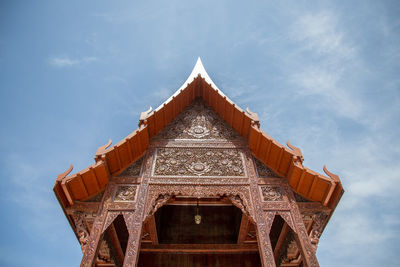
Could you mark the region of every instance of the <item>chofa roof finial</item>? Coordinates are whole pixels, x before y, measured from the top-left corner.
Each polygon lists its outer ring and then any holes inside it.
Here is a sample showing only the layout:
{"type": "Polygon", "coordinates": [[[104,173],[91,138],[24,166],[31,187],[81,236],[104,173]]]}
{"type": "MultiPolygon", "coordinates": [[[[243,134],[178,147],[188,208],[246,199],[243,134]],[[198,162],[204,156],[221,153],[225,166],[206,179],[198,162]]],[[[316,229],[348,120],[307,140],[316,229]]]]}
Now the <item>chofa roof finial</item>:
{"type": "Polygon", "coordinates": [[[64,172],[58,175],[56,181],[62,182],[61,181],[73,170],[73,165],[71,164],[70,163],[70,167],[64,172]]]}
{"type": "Polygon", "coordinates": [[[152,113],[152,108],[150,105],[149,109],[143,112],[142,111],[139,119],[139,126],[142,126],[140,125],[145,124],[145,122],[150,115],[151,111],[152,113]]]}
{"type": "Polygon", "coordinates": [[[108,147],[112,144],[112,140],[110,138],[107,143],[108,144],[102,145],[104,146],[99,146],[96,152],[96,156],[94,157],[97,157],[104,153],[108,147]]]}
{"type": "Polygon", "coordinates": [[[331,172],[327,170],[326,165],[324,165],[323,168],[324,172],[332,179],[333,179],[335,182],[340,181],[339,176],[337,174],[331,173],[331,172]]]}
{"type": "Polygon", "coordinates": [[[249,114],[251,119],[254,123],[255,124],[259,127],[260,127],[260,123],[259,119],[258,114],[251,111],[250,110],[248,106],[246,109],[246,110],[248,114],[249,114]]]}
{"type": "Polygon", "coordinates": [[[286,143],[287,145],[292,151],[296,160],[297,161],[298,161],[302,164],[304,160],[304,158],[300,148],[296,147],[292,145],[291,145],[289,140],[288,139],[286,143]]]}

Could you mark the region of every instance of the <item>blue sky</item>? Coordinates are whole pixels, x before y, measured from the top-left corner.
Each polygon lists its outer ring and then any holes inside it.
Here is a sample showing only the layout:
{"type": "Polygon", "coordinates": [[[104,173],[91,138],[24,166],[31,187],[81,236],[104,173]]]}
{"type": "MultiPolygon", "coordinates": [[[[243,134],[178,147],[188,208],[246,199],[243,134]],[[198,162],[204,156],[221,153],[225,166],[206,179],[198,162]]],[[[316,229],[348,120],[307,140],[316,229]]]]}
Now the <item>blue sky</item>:
{"type": "Polygon", "coordinates": [[[211,78],[221,90],[243,108],[248,107],[260,116],[262,129],[281,143],[288,139],[303,150],[306,166],[320,172],[325,163],[331,172],[339,174],[346,192],[321,239],[317,255],[322,266],[395,266],[398,262],[400,227],[400,203],[398,199],[400,176],[400,145],[400,6],[397,1],[253,1],[196,1],[189,3],[182,1],[83,1],[0,1],[0,110],[1,114],[0,201],[1,221],[0,266],[77,266],[81,259],[80,247],[52,192],[56,176],[73,163],[76,172],[92,164],[96,148],[111,138],[115,143],[136,129],[140,112],[159,105],[185,81],[199,55],[211,78]]]}

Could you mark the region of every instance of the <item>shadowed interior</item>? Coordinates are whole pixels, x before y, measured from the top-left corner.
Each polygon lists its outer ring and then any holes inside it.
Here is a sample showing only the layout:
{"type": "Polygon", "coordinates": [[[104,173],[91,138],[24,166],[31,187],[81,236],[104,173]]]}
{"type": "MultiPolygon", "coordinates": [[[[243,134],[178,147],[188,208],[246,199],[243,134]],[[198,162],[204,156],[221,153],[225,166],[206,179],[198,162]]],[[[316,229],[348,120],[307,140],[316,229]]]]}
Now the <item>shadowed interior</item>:
{"type": "Polygon", "coordinates": [[[234,206],[199,206],[199,213],[202,217],[200,224],[196,224],[194,220],[196,213],[196,206],[190,205],[185,206],[175,205],[165,205],[158,210],[155,216],[158,238],[160,244],[233,244],[237,242],[238,235],[242,213],[239,209],[234,206]]]}

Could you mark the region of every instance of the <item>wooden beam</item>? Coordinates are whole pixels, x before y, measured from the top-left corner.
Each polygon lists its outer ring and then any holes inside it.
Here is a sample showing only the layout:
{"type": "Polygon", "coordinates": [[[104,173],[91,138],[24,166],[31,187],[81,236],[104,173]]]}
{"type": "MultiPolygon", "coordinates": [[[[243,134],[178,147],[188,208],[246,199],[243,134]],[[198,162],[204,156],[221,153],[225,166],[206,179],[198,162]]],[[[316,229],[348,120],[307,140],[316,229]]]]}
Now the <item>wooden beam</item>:
{"type": "Polygon", "coordinates": [[[142,244],[139,252],[152,252],[175,253],[231,253],[254,252],[258,252],[258,244],[239,244],[241,245],[235,244],[162,244],[156,245],[146,244],[142,244]]]}
{"type": "Polygon", "coordinates": [[[284,243],[286,237],[289,231],[289,227],[286,222],[285,222],[283,226],[277,242],[274,250],[274,254],[275,262],[277,262],[280,252],[284,243]]]}
{"type": "Polygon", "coordinates": [[[147,223],[147,229],[149,233],[150,237],[151,240],[153,245],[158,245],[158,239],[156,225],[155,218],[153,214],[148,220],[147,223]]]}
{"type": "Polygon", "coordinates": [[[246,215],[242,213],[241,223],[239,231],[237,243],[239,244],[243,244],[247,236],[249,227],[249,219],[246,215]]]}
{"type": "Polygon", "coordinates": [[[108,236],[109,235],[111,242],[116,252],[116,255],[118,259],[121,264],[124,262],[124,257],[125,259],[124,253],[122,250],[118,236],[114,226],[114,223],[113,223],[108,227],[107,232],[108,236]]]}

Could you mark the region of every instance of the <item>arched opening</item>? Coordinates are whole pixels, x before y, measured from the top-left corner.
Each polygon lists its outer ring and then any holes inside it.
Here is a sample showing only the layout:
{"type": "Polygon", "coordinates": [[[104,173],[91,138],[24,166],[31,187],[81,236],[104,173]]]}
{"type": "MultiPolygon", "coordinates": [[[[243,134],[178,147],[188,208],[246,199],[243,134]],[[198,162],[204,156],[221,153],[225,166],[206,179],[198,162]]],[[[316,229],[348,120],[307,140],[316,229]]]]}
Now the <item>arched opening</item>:
{"type": "Polygon", "coordinates": [[[229,197],[224,196],[201,198],[174,196],[169,199],[156,213],[147,220],[143,228],[142,240],[139,258],[138,266],[213,266],[261,266],[255,228],[246,215],[232,203],[229,197]],[[201,215],[201,221],[196,223],[195,216],[201,215]]]}

